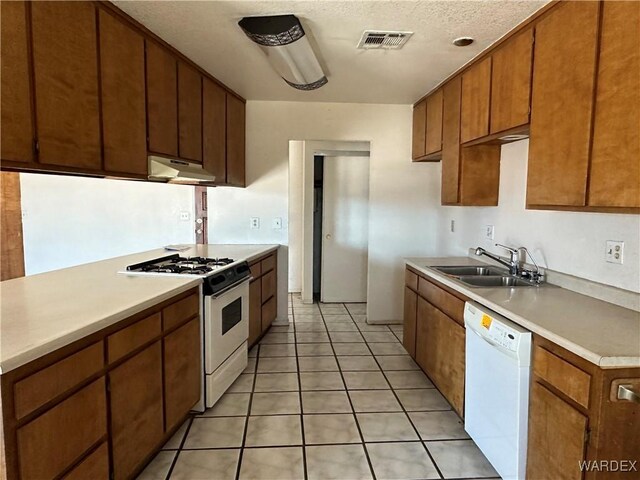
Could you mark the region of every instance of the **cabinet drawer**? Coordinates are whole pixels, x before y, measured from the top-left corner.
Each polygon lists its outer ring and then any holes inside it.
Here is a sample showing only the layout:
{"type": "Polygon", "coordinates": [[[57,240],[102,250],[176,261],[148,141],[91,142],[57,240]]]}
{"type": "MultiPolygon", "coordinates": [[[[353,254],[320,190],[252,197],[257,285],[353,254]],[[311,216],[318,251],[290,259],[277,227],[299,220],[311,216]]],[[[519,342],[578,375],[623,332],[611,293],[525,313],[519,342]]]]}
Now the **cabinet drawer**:
{"type": "Polygon", "coordinates": [[[141,346],[150,341],[161,333],[161,321],[160,312],[137,322],[111,335],[107,338],[108,360],[110,364],[141,346]]]}
{"type": "Polygon", "coordinates": [[[64,477],[65,480],[85,480],[89,479],[94,480],[105,480],[109,479],[108,449],[107,442],[103,442],[100,446],[64,477]]]}
{"type": "Polygon", "coordinates": [[[414,273],[407,269],[405,271],[405,285],[411,289],[415,291],[418,291],[418,276],[414,273]]]}
{"type": "Polygon", "coordinates": [[[262,263],[261,262],[257,262],[251,265],[250,264],[250,268],[251,276],[255,279],[256,279],[261,275],[262,271],[261,267],[262,263]]]}
{"type": "Polygon", "coordinates": [[[17,437],[20,472],[20,477],[24,479],[48,479],[56,477],[107,434],[106,415],[106,393],[104,376],[102,377],[18,430],[17,437]]]}
{"type": "Polygon", "coordinates": [[[32,412],[57,396],[63,393],[99,371],[104,366],[103,349],[103,342],[98,342],[23,379],[15,384],[14,391],[16,419],[20,419],[32,412]]]}
{"type": "Polygon", "coordinates": [[[167,330],[172,328],[191,318],[199,313],[200,305],[200,295],[196,293],[177,302],[165,308],[162,313],[163,317],[163,330],[167,330]]]}
{"type": "Polygon", "coordinates": [[[262,259],[261,265],[262,273],[265,273],[276,268],[276,257],[275,255],[271,255],[263,260],[262,259]]]}
{"type": "Polygon", "coordinates": [[[262,298],[263,304],[267,300],[274,296],[276,292],[276,274],[274,270],[272,270],[262,277],[262,298]]]}
{"type": "Polygon", "coordinates": [[[591,376],[568,362],[539,346],[534,346],[533,369],[536,375],[547,382],[570,398],[586,408],[589,407],[590,382],[591,376]]]}
{"type": "Polygon", "coordinates": [[[419,294],[429,302],[436,307],[460,324],[464,326],[464,321],[463,317],[464,311],[464,302],[450,293],[431,282],[421,277],[419,279],[418,286],[419,294]]]}
{"type": "Polygon", "coordinates": [[[277,311],[276,306],[276,300],[274,296],[270,300],[265,303],[262,307],[262,319],[261,317],[262,331],[264,332],[272,323],[275,320],[277,311]]]}

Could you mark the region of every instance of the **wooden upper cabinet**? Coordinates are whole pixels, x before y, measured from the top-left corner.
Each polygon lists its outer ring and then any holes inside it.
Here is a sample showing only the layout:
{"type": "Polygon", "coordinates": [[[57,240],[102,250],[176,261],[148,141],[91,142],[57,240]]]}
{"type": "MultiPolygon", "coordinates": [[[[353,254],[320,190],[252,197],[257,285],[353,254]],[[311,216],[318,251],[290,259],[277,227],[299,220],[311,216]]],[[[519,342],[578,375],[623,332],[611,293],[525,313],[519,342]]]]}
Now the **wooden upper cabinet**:
{"type": "Polygon", "coordinates": [[[246,183],[245,176],[245,103],[234,95],[227,93],[226,98],[226,108],[227,112],[226,119],[227,180],[228,185],[244,187],[246,183]]]}
{"type": "Polygon", "coordinates": [[[537,24],[534,57],[527,187],[527,204],[531,206],[585,206],[586,194],[593,107],[594,82],[596,71],[596,56],[600,2],[562,2],[537,24]],[[566,32],[576,32],[570,36],[566,32]]]}
{"type": "Polygon", "coordinates": [[[178,115],[179,137],[179,157],[198,162],[202,162],[202,79],[200,73],[192,67],[183,62],[178,62],[178,115]]]}
{"type": "Polygon", "coordinates": [[[204,169],[216,176],[216,183],[224,184],[226,181],[226,92],[219,86],[211,80],[207,78],[203,78],[202,106],[203,138],[203,165],[204,169]]]}
{"type": "Polygon", "coordinates": [[[584,459],[587,427],[587,417],[558,397],[536,381],[532,381],[529,410],[527,478],[562,480],[583,480],[583,474],[579,467],[579,462],[584,459]]]}
{"type": "Polygon", "coordinates": [[[99,112],[97,39],[95,4],[86,2],[61,1],[57,2],[31,2],[33,51],[34,84],[37,94],[35,99],[40,163],[77,168],[84,170],[98,170],[102,169],[99,112]]]}
{"type": "Polygon", "coordinates": [[[603,5],[601,38],[598,67],[595,113],[588,201],[590,206],[607,207],[640,207],[640,2],[606,1],[603,5]]]}
{"type": "Polygon", "coordinates": [[[533,29],[529,28],[509,40],[492,54],[491,104],[490,127],[491,134],[515,128],[529,123],[531,79],[533,54],[533,29]]]}
{"type": "Polygon", "coordinates": [[[491,86],[491,56],[471,66],[462,76],[462,95],[461,118],[461,126],[460,141],[463,143],[488,135],[489,131],[489,117],[491,86]]]}
{"type": "Polygon", "coordinates": [[[425,154],[428,155],[442,151],[442,134],[443,112],[443,94],[441,88],[428,97],[426,100],[426,127],[425,154]]]}
{"type": "Polygon", "coordinates": [[[157,153],[175,157],[178,157],[178,112],[177,89],[177,62],[174,56],[168,51],[152,41],[146,40],[146,77],[147,99],[148,139],[148,150],[153,153],[157,153]]]}
{"type": "Polygon", "coordinates": [[[460,110],[461,88],[461,77],[458,76],[448,82],[443,88],[443,135],[442,158],[442,181],[441,200],[443,204],[457,204],[459,200],[460,153],[460,110]]]}
{"type": "Polygon", "coordinates": [[[414,106],[413,111],[413,123],[412,146],[412,159],[415,160],[419,159],[425,155],[426,129],[426,118],[427,114],[426,111],[427,105],[426,100],[424,100],[414,106]]]}
{"type": "Polygon", "coordinates": [[[99,10],[99,20],[102,114],[102,126],[104,149],[104,170],[109,171],[143,175],[147,175],[146,117],[145,102],[144,49],[144,40],[141,35],[106,11],[99,10]]]}
{"type": "Polygon", "coordinates": [[[1,96],[0,114],[1,160],[28,162],[34,161],[34,135],[31,103],[30,68],[28,44],[27,15],[25,2],[1,2],[0,7],[0,54],[2,61],[0,62],[1,96]]]}

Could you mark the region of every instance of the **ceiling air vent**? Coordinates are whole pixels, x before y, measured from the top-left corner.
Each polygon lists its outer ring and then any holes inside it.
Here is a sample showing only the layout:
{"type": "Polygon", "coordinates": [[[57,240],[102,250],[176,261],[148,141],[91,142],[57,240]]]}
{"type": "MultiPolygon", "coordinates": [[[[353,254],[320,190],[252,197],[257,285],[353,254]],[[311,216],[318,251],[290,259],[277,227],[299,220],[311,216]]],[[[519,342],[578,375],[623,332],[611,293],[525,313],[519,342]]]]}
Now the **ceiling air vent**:
{"type": "Polygon", "coordinates": [[[357,48],[362,49],[401,49],[413,34],[413,32],[391,31],[383,31],[365,30],[358,44],[357,48]]]}

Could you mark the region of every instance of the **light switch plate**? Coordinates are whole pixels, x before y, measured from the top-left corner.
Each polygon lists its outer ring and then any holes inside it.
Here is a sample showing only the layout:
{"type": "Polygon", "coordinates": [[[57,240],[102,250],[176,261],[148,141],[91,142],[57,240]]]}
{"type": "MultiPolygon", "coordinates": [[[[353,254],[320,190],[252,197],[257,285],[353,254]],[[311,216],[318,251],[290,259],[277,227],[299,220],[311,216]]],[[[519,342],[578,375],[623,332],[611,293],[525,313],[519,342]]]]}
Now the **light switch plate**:
{"type": "Polygon", "coordinates": [[[487,239],[494,240],[494,225],[486,225],[485,228],[485,236],[487,239]]]}
{"type": "Polygon", "coordinates": [[[282,219],[281,217],[277,217],[273,219],[272,223],[272,227],[274,230],[278,230],[282,229],[282,219]]]}
{"type": "Polygon", "coordinates": [[[607,240],[606,243],[605,260],[610,263],[619,264],[623,264],[624,248],[624,241],[619,241],[607,240]]]}

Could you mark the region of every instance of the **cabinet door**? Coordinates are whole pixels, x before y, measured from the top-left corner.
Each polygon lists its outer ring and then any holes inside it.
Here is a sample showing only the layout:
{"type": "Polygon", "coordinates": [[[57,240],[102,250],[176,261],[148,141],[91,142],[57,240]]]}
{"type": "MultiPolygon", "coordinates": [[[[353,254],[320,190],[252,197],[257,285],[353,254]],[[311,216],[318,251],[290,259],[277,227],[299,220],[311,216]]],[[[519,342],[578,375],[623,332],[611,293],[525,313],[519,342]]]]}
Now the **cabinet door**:
{"type": "Polygon", "coordinates": [[[412,145],[412,159],[417,160],[425,155],[426,129],[427,105],[426,100],[424,100],[413,107],[413,122],[412,145]]]}
{"type": "Polygon", "coordinates": [[[178,153],[178,124],[177,101],[177,62],[171,53],[152,41],[146,41],[146,78],[147,100],[148,138],[148,151],[176,157],[178,153]]]}
{"type": "Polygon", "coordinates": [[[491,108],[490,133],[496,133],[530,123],[529,121],[533,44],[533,29],[530,28],[509,40],[496,51],[492,55],[491,92],[491,108]]]}
{"type": "Polygon", "coordinates": [[[25,2],[1,2],[0,7],[0,55],[2,59],[0,63],[1,96],[0,115],[1,156],[2,160],[29,162],[34,161],[33,146],[34,136],[31,103],[31,94],[26,7],[25,2]]]}
{"type": "Polygon", "coordinates": [[[165,337],[164,342],[164,379],[166,431],[170,430],[178,424],[198,401],[200,397],[202,373],[201,366],[201,343],[199,323],[199,318],[195,318],[165,337]]]}
{"type": "Polygon", "coordinates": [[[107,437],[106,393],[104,376],[90,384],[17,430],[17,443],[20,468],[20,479],[46,479],[56,478],[102,439],[107,437]]]}
{"type": "Polygon", "coordinates": [[[245,187],[245,104],[240,99],[230,94],[226,94],[226,117],[227,171],[227,182],[229,185],[245,187]]]}
{"type": "Polygon", "coordinates": [[[417,308],[417,294],[409,288],[405,286],[404,303],[404,315],[403,338],[403,345],[411,357],[415,359],[416,355],[416,330],[417,308]]]}
{"type": "Polygon", "coordinates": [[[583,478],[583,474],[580,470],[578,463],[584,459],[587,422],[587,417],[562,400],[536,381],[533,381],[530,393],[528,439],[527,478],[539,480],[579,480],[583,478]]]}
{"type": "Polygon", "coordinates": [[[434,336],[437,332],[433,328],[437,326],[433,323],[433,312],[434,308],[425,300],[418,296],[417,301],[416,333],[415,346],[415,359],[418,364],[431,379],[435,381],[435,358],[437,358],[437,345],[434,341],[434,336]]]}
{"type": "Polygon", "coordinates": [[[473,65],[462,76],[461,138],[460,141],[463,143],[488,135],[489,131],[489,116],[491,85],[491,56],[473,65]]]}
{"type": "Polygon", "coordinates": [[[443,137],[442,160],[442,185],[441,198],[442,204],[457,204],[459,200],[460,151],[460,108],[461,86],[461,77],[456,77],[448,82],[443,88],[443,137]]]}
{"type": "Polygon", "coordinates": [[[267,302],[263,304],[262,309],[262,327],[261,325],[262,332],[265,332],[271,325],[276,318],[277,312],[277,303],[275,295],[274,297],[270,298],[267,302]]]}
{"type": "Polygon", "coordinates": [[[261,278],[250,283],[249,314],[249,345],[252,345],[260,336],[262,332],[262,315],[261,278]]]}
{"type": "Polygon", "coordinates": [[[436,309],[433,313],[434,317],[434,333],[433,337],[438,346],[436,350],[437,356],[434,360],[438,387],[444,396],[451,404],[456,412],[462,417],[464,413],[465,358],[465,329],[452,319],[436,309]]]}
{"type": "Polygon", "coordinates": [[[640,2],[604,2],[598,70],[594,127],[588,202],[590,206],[609,207],[640,207],[640,107],[640,15],[640,2]]]}
{"type": "Polygon", "coordinates": [[[147,171],[145,90],[144,63],[144,40],[142,36],[106,11],[100,10],[99,14],[100,28],[100,50],[102,117],[102,126],[104,149],[104,167],[106,171],[145,175],[147,171]]]}
{"type": "Polygon", "coordinates": [[[226,92],[211,80],[207,78],[203,78],[203,103],[202,107],[203,125],[203,167],[209,172],[215,175],[216,179],[216,183],[222,184],[226,183],[226,92]]]}
{"type": "Polygon", "coordinates": [[[99,116],[98,68],[96,22],[96,11],[93,2],[31,2],[34,78],[36,97],[36,110],[40,163],[71,167],[89,171],[102,170],[99,116]]]}
{"type": "Polygon", "coordinates": [[[198,162],[202,162],[202,81],[201,76],[197,70],[182,62],[178,62],[178,111],[179,119],[178,123],[179,127],[179,157],[198,162]]]}
{"type": "Polygon", "coordinates": [[[534,57],[529,152],[527,183],[527,205],[584,206],[586,201],[587,180],[590,143],[599,15],[600,2],[563,2],[537,24],[534,57]],[[568,36],[567,32],[577,32],[568,36]]]}
{"type": "Polygon", "coordinates": [[[152,450],[156,448],[163,435],[162,353],[159,340],[110,372],[110,402],[113,469],[114,479],[130,478],[152,450]]]}
{"type": "Polygon", "coordinates": [[[425,149],[425,154],[428,155],[438,152],[442,150],[442,138],[443,104],[443,95],[442,90],[438,90],[431,95],[426,99],[426,126],[425,149]]]}
{"type": "Polygon", "coordinates": [[[109,459],[108,444],[106,441],[101,445],[85,459],[65,476],[64,475],[64,480],[109,480],[109,459]]]}

